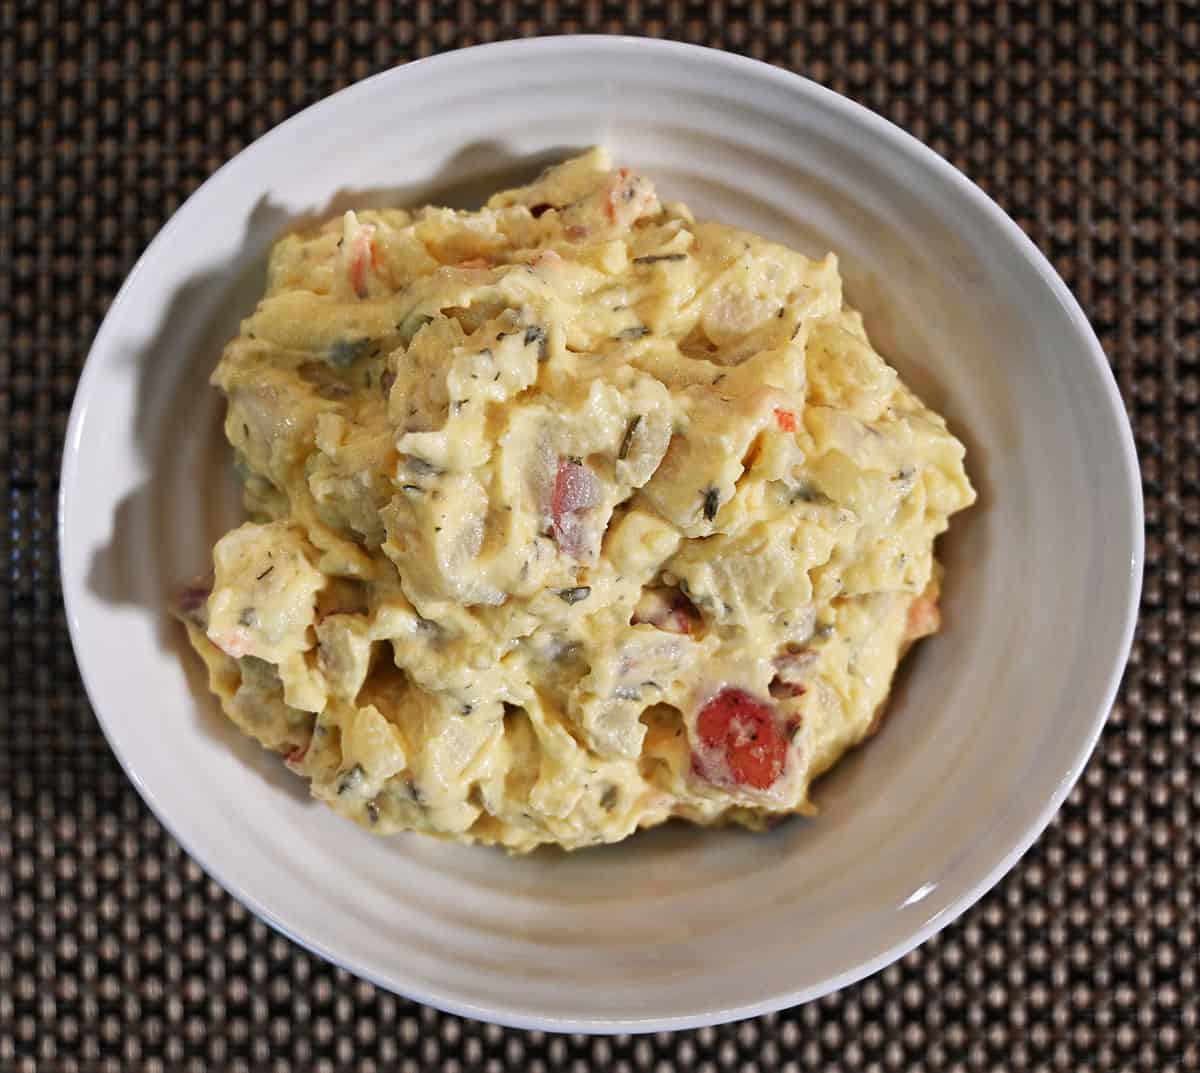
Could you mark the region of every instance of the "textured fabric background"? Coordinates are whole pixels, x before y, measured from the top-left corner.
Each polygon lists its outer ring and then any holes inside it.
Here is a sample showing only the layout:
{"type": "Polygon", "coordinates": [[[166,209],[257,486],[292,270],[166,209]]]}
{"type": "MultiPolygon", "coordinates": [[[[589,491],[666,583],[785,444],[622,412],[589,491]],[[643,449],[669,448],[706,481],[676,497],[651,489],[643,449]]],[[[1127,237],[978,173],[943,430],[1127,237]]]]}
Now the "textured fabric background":
{"type": "Polygon", "coordinates": [[[1192,1070],[1200,1068],[1200,1005],[1197,998],[1200,838],[1200,128],[1200,11],[1195,3],[682,2],[347,2],[0,2],[0,556],[0,1070],[291,1070],[773,1072],[777,1070],[1192,1070]],[[152,818],[118,768],[89,710],[69,648],[55,567],[55,500],[61,440],[77,376],[102,314],[140,251],[187,195],[222,162],[284,118],[355,79],[415,57],[496,38],[566,31],[619,31],[672,37],[750,54],[806,74],[898,122],[973,177],[1031,233],[1081,299],[1114,366],[1135,430],[1147,495],[1147,570],[1141,625],[1119,701],[1088,770],[1054,824],[1014,872],[957,923],[888,970],[817,1003],[731,1027],[637,1038],[590,1039],[508,1031],[438,1014],[356,981],[271,933],[205,877],[152,818]]]}

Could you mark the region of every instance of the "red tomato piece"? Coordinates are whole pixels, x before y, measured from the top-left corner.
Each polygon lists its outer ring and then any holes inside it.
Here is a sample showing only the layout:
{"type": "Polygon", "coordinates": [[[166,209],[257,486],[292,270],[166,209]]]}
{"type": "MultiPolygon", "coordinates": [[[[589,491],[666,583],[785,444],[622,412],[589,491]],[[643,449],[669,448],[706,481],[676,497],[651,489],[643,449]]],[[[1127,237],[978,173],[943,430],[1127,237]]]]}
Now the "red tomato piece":
{"type": "Polygon", "coordinates": [[[780,408],[775,408],[774,412],[778,426],[783,432],[796,432],[796,423],[795,414],[791,411],[780,408]]]}
{"type": "Polygon", "coordinates": [[[761,790],[769,788],[782,774],[786,758],[787,744],[771,706],[740,689],[726,688],[710,700],[701,710],[697,719],[697,730],[702,746],[724,756],[731,778],[737,783],[761,790]]]}

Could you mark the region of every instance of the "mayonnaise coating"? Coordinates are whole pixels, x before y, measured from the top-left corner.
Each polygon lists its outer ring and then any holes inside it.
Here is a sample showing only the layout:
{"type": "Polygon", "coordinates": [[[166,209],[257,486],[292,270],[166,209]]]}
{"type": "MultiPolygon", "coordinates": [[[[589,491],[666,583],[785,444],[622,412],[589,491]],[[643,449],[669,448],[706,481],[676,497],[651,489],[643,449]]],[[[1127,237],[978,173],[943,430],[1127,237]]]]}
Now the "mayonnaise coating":
{"type": "Polygon", "coordinates": [[[903,651],[939,626],[934,540],[973,498],[961,444],[872,348],[858,314],[845,305],[835,256],[818,261],[730,225],[695,221],[685,206],[660,201],[653,183],[592,150],[469,213],[441,208],[352,212],[273,247],[265,296],[225,349],[212,379],[227,398],[226,436],[234,449],[251,519],[216,543],[211,586],[190,590],[180,612],[226,714],[310,782],[313,795],[377,833],[409,830],[525,851],[547,842],[570,849],[613,841],[671,818],[761,827],[773,816],[812,811],[810,783],[876,727],[903,651]]]}

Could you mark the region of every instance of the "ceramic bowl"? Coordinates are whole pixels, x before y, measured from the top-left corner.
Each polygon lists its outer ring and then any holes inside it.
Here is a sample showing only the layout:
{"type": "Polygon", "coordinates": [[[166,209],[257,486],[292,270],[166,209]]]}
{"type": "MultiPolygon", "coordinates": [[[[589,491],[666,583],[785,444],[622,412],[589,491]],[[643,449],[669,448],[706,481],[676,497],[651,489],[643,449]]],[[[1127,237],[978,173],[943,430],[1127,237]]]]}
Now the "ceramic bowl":
{"type": "Polygon", "coordinates": [[[61,572],[71,633],[87,690],[113,749],[150,808],[213,877],[267,922],[311,950],[386,988],[465,1016],[552,1030],[606,1031],[680,1028],[740,1018],[812,999],[882,968],[952,920],[1000,879],[1044,828],[1083,768],[1108,712],[1130,645],[1142,569],[1142,505],[1131,432],[1107,362],[1081,310],[1044,257],[991,200],[937,155],[876,115],[800,77],[726,53],[646,40],[580,37],[522,41],[474,48],[410,64],[354,85],[294,117],[238,155],[191,196],[145,252],[110,309],[89,355],[70,420],[61,483],[61,572]],[[410,835],[379,840],[309,800],[303,783],[223,719],[165,606],[171,589],[207,566],[212,542],[239,519],[238,496],[220,426],[222,402],[206,382],[222,346],[260,294],[266,250],[288,228],[352,205],[479,204],[488,193],[597,142],[655,179],[665,196],[813,253],[838,252],[850,300],[862,310],[874,343],[965,442],[980,501],[945,538],[945,630],[910,657],[882,732],[817,786],[818,819],[790,821],[768,835],[669,827],[573,856],[547,850],[524,859],[410,835]]]}

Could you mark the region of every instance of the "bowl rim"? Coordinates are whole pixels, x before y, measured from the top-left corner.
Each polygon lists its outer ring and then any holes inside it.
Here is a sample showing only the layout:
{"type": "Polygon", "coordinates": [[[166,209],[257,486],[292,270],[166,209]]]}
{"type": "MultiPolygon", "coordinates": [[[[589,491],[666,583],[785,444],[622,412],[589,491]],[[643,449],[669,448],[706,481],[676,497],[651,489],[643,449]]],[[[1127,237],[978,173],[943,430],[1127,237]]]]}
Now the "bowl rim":
{"type": "Polygon", "coordinates": [[[862,980],[904,956],[959,917],[1007,874],[1045,830],[1082,774],[1112,708],[1129,657],[1138,616],[1144,564],[1144,508],[1139,466],[1130,422],[1109,362],[1080,304],[1044,254],[1016,222],[971,179],[905,129],[860,104],[793,71],[735,53],[688,43],[627,35],[579,34],[515,39],[476,45],[405,62],[344,87],[299,111],[238,151],[184,200],[143,251],[119,289],[97,330],[78,380],[65,434],[57,505],[57,561],[70,640],[89,703],[121,768],[157,820],[203,870],[245,908],[302,948],[383,989],[451,1014],[521,1029],[600,1034],[684,1030],[755,1017],[807,1002],[862,980]],[[105,348],[137,279],[170,243],[185,209],[206,197],[236,169],[284,135],[324,121],[327,112],[344,107],[382,81],[419,78],[426,65],[467,65],[484,53],[568,52],[581,46],[626,54],[632,48],[652,53],[689,55],[701,62],[788,89],[800,99],[888,143],[889,147],[958,189],[975,210],[1001,229],[1064,311],[1090,361],[1090,374],[1100,377],[1111,420],[1117,429],[1129,515],[1131,559],[1126,580],[1124,619],[1099,706],[1073,758],[1035,819],[1015,838],[1009,840],[991,868],[901,940],[847,970],[816,984],[751,1003],[722,1005],[719,1001],[694,1013],[664,1017],[593,1019],[540,1014],[515,999],[504,1006],[485,1007],[425,988],[398,984],[291,929],[273,910],[194,853],[188,840],[122,753],[113,722],[93,699],[79,625],[67,583],[67,538],[72,510],[66,493],[75,483],[81,430],[100,363],[94,356],[105,348]]]}

